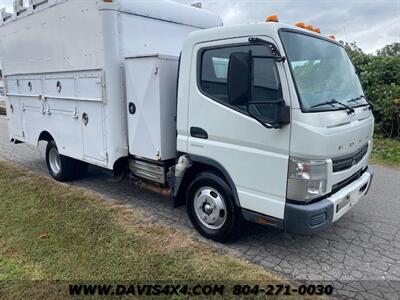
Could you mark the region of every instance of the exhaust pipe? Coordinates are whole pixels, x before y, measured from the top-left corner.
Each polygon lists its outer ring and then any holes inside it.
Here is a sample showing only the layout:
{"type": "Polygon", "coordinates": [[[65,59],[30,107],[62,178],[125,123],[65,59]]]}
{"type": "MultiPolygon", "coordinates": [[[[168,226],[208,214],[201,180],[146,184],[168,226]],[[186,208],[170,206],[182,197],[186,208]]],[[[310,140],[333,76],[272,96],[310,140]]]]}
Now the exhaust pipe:
{"type": "Polygon", "coordinates": [[[152,184],[147,182],[134,180],[134,184],[138,187],[161,195],[164,197],[172,197],[172,192],[171,188],[163,187],[152,184]]]}

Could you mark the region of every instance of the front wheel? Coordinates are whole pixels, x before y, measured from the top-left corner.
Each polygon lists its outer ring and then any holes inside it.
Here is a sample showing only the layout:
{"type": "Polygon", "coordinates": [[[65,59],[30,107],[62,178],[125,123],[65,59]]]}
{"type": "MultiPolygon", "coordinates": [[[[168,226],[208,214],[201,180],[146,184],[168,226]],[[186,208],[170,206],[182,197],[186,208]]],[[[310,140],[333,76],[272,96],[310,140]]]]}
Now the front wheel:
{"type": "Polygon", "coordinates": [[[216,174],[212,172],[207,171],[198,174],[190,185],[187,192],[187,210],[192,223],[199,233],[205,237],[216,241],[223,242],[230,241],[238,238],[242,221],[240,210],[235,204],[232,192],[230,188],[226,182],[216,174]]]}
{"type": "Polygon", "coordinates": [[[63,182],[73,180],[76,175],[76,161],[73,159],[59,154],[57,146],[54,141],[49,141],[46,148],[46,163],[50,174],[55,180],[63,182]]]}

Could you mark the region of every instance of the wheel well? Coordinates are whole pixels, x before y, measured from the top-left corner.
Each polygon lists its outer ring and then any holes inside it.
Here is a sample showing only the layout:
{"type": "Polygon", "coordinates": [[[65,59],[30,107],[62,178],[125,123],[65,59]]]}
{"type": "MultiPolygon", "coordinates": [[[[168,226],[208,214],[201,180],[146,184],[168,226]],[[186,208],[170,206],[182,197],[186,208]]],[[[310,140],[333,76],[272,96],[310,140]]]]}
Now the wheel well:
{"type": "Polygon", "coordinates": [[[192,166],[187,170],[179,187],[179,190],[175,200],[176,204],[173,206],[185,205],[186,201],[186,192],[191,182],[195,176],[199,173],[203,171],[210,171],[218,176],[226,182],[231,189],[235,199],[236,204],[239,205],[238,200],[237,194],[235,186],[232,186],[233,183],[229,180],[221,170],[215,166],[200,162],[192,162],[192,166]]]}
{"type": "Polygon", "coordinates": [[[124,172],[127,167],[129,163],[129,161],[128,157],[122,157],[120,158],[114,162],[113,166],[113,170],[114,176],[119,176],[124,172]]]}
{"type": "Polygon", "coordinates": [[[50,133],[46,131],[43,131],[39,136],[38,141],[38,145],[40,141],[46,141],[48,142],[54,140],[54,139],[50,133]]]}

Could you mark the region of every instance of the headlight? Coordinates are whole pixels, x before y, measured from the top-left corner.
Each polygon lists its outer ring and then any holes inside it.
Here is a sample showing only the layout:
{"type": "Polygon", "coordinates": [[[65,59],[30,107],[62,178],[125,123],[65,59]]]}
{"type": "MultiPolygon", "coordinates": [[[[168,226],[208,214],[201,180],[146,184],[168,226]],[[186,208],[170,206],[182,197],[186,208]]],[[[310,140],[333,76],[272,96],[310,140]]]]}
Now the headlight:
{"type": "Polygon", "coordinates": [[[307,202],[324,195],[326,192],[327,170],[327,164],[326,160],[307,160],[295,158],[290,158],[289,169],[287,196],[288,199],[298,201],[307,202]]]}

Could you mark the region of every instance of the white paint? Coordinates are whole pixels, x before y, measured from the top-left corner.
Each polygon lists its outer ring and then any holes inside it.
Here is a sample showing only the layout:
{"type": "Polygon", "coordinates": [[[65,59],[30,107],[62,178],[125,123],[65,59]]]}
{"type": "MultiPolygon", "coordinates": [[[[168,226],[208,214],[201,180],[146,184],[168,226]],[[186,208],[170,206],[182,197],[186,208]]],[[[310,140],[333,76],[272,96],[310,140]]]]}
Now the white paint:
{"type": "Polygon", "coordinates": [[[167,160],[176,158],[176,86],[178,63],[178,57],[158,55],[144,56],[126,58],[127,106],[129,111],[129,103],[133,103],[137,111],[133,114],[128,113],[128,132],[129,150],[130,154],[139,157],[155,160],[167,160]]]}
{"type": "MultiPolygon", "coordinates": [[[[62,154],[110,169],[119,158],[129,156],[127,105],[125,73],[125,58],[140,55],[159,53],[177,57],[180,53],[184,40],[190,32],[204,28],[222,25],[221,19],[208,11],[163,0],[151,1],[131,1],[121,0],[108,3],[98,0],[50,0],[46,2],[39,1],[36,10],[31,7],[4,21],[0,19],[0,49],[3,72],[6,78],[9,104],[13,106],[14,112],[10,114],[10,137],[37,146],[39,135],[46,130],[53,136],[62,154]],[[83,121],[84,114],[88,115],[89,122],[85,125],[83,121]]],[[[158,127],[154,135],[158,137],[154,147],[159,149],[161,158],[170,159],[175,155],[176,149],[175,133],[176,129],[174,118],[176,114],[175,100],[177,71],[177,58],[172,65],[160,59],[160,72],[158,84],[159,92],[151,90],[151,96],[161,95],[159,99],[154,99],[158,104],[158,127]]],[[[136,152],[137,136],[135,137],[131,153],[155,159],[154,149],[150,153],[136,152]]],[[[143,86],[134,82],[136,90],[145,87],[146,83],[142,82],[143,86]]],[[[144,145],[148,137],[140,138],[144,145]]],[[[138,128],[139,130],[144,126],[144,121],[138,128]]],[[[140,73],[135,73],[136,78],[140,77],[140,73]]],[[[145,116],[153,118],[148,112],[145,116]]],[[[150,119],[146,124],[153,124],[150,119]]]]}

